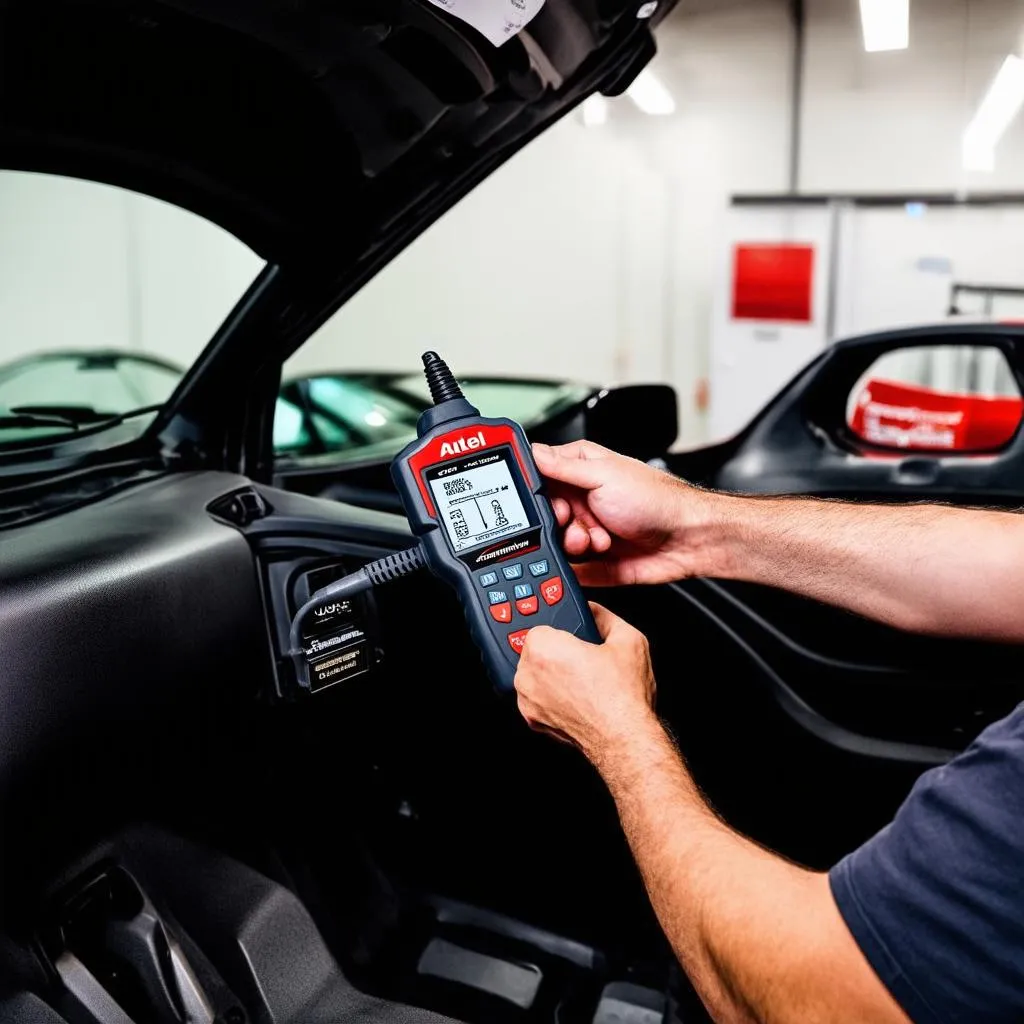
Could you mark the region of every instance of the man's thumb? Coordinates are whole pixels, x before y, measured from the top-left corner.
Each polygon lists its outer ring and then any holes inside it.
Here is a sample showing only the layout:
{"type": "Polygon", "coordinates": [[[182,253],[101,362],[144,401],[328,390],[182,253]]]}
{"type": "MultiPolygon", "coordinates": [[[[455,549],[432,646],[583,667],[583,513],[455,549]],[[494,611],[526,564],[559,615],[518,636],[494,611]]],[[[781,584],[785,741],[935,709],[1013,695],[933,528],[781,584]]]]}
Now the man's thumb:
{"type": "Polygon", "coordinates": [[[607,608],[595,602],[589,602],[589,606],[594,618],[598,631],[603,639],[607,639],[610,633],[613,629],[621,620],[607,608]]]}

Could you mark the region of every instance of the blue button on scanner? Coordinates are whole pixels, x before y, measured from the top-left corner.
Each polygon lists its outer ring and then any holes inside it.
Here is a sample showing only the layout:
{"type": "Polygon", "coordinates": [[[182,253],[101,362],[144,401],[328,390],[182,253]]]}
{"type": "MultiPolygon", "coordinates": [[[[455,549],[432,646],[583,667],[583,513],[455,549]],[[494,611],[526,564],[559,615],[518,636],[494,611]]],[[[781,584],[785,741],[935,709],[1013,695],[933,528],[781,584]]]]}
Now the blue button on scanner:
{"type": "Polygon", "coordinates": [[[527,583],[516,585],[514,588],[515,599],[518,600],[533,596],[534,591],[532,585],[527,583]]]}
{"type": "Polygon", "coordinates": [[[549,565],[547,560],[540,560],[529,564],[529,570],[532,576],[537,577],[543,576],[547,574],[549,570],[549,565]]]}
{"type": "Polygon", "coordinates": [[[488,572],[483,574],[479,578],[479,583],[484,588],[492,586],[497,583],[498,577],[496,572],[488,572]]]}
{"type": "Polygon", "coordinates": [[[513,565],[503,567],[502,571],[505,579],[508,580],[513,580],[522,578],[523,574],[523,569],[522,565],[517,563],[513,565]]]}
{"type": "Polygon", "coordinates": [[[491,590],[488,595],[490,604],[495,605],[503,603],[508,601],[507,593],[505,591],[497,590],[491,590]]]}

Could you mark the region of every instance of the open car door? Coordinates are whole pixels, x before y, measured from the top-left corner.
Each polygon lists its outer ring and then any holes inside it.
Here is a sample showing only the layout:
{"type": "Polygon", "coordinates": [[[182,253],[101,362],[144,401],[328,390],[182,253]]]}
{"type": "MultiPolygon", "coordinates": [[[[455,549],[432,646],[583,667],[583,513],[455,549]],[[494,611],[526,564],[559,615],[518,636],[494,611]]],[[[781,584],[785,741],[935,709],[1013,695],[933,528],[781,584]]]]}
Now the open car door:
{"type": "MultiPolygon", "coordinates": [[[[1020,648],[1014,646],[910,635],[826,606],[756,585],[695,579],[673,587],[672,607],[625,594],[626,609],[663,639],[654,648],[667,665],[662,674],[682,680],[660,688],[698,776],[729,820],[799,860],[825,867],[885,824],[921,770],[954,757],[986,725],[1004,716],[1024,698],[1020,648]],[[713,681],[700,666],[714,665],[713,681]]],[[[836,344],[802,372],[739,436],[723,444],[669,458],[674,473],[716,489],[761,495],[789,494],[870,502],[927,501],[1017,509],[1024,499],[1024,432],[1019,431],[1024,381],[1024,332],[1019,326],[951,324],[875,335],[836,344]]]]}

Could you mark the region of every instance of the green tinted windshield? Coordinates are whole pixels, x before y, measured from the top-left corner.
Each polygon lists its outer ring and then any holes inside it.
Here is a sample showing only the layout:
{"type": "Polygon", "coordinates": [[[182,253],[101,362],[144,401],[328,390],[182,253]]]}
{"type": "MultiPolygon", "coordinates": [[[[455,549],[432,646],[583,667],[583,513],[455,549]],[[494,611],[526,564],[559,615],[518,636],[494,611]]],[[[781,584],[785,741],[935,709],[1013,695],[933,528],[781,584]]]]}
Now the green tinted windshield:
{"type": "MultiPolygon", "coordinates": [[[[313,455],[345,452],[364,457],[390,457],[415,435],[419,414],[431,404],[423,374],[356,373],[315,376],[286,383],[277,406],[274,425],[274,447],[279,455],[313,455]]],[[[591,392],[586,386],[558,382],[489,378],[468,378],[461,382],[467,398],[486,416],[511,418],[528,427],[544,421],[562,409],[579,402],[591,392]]]]}
{"type": "MultiPolygon", "coordinates": [[[[592,390],[582,385],[555,381],[520,379],[481,378],[467,377],[460,382],[466,396],[485,416],[510,418],[527,427],[542,421],[560,409],[583,399],[592,390]]],[[[428,401],[428,391],[423,374],[420,372],[396,379],[394,387],[428,401]]]]}

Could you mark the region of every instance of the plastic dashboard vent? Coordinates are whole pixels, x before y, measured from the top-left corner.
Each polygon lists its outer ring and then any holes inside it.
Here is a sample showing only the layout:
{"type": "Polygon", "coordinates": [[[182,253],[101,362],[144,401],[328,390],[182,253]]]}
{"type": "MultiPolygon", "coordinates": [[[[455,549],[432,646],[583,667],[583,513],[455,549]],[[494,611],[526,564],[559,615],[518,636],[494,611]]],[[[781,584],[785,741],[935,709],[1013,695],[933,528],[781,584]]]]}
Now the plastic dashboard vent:
{"type": "Polygon", "coordinates": [[[238,527],[245,527],[269,514],[270,508],[261,495],[253,487],[245,487],[213,500],[207,507],[209,514],[215,518],[238,527]]]}

